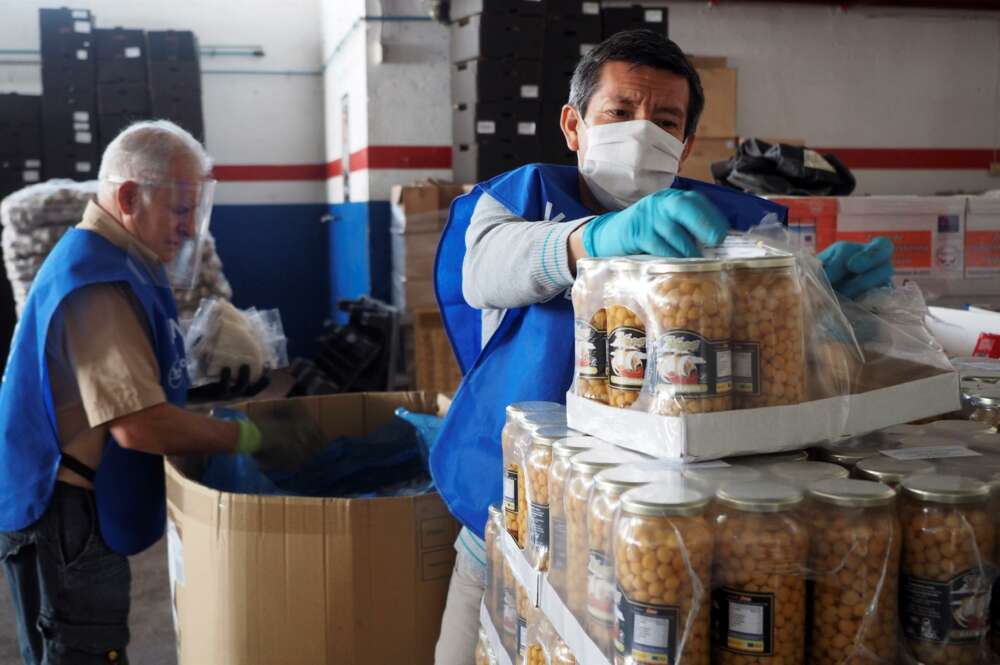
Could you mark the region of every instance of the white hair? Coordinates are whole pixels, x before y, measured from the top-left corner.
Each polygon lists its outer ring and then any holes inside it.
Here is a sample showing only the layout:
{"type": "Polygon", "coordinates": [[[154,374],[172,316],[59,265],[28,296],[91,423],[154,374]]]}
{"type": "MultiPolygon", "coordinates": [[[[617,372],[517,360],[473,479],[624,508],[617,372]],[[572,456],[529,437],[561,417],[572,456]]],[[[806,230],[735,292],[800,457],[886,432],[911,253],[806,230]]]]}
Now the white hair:
{"type": "Polygon", "coordinates": [[[212,161],[202,145],[188,132],[174,123],[166,120],[138,121],[120,132],[107,147],[103,155],[98,175],[101,191],[109,193],[118,185],[109,181],[113,179],[124,179],[138,181],[145,181],[169,178],[172,164],[177,157],[186,155],[196,158],[203,176],[208,176],[212,168],[212,161]]]}

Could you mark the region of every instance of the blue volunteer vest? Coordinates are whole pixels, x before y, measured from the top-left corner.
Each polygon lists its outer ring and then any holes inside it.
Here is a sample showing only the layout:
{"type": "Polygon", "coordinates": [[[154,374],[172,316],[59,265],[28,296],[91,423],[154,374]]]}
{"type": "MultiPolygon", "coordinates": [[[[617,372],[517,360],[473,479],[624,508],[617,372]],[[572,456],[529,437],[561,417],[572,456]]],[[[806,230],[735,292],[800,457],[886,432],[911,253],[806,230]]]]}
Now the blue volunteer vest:
{"type": "MultiPolygon", "coordinates": [[[[435,484],[453,514],[467,527],[482,538],[489,505],[502,499],[500,434],[507,404],[528,400],[563,401],[572,382],[574,363],[572,302],[561,296],[546,302],[507,311],[501,323],[485,347],[481,347],[481,312],[469,306],[462,295],[462,266],[465,254],[465,235],[478,199],[486,192],[514,214],[528,220],[573,220],[595,214],[581,203],[577,167],[531,164],[487,180],[453,202],[437,253],[435,268],[435,288],[445,327],[464,377],[431,454],[430,465],[435,484]]],[[[677,189],[697,191],[709,198],[727,217],[732,228],[745,231],[758,223],[771,212],[785,222],[786,208],[763,199],[723,187],[678,177],[671,186],[677,189]]]]}
{"type": "MultiPolygon", "coordinates": [[[[125,252],[96,233],[72,228],[57,244],[43,264],[33,284],[14,336],[0,395],[0,531],[13,531],[29,526],[42,516],[50,501],[60,463],[61,453],[45,355],[46,341],[53,316],[67,296],[83,286],[102,283],[125,283],[142,304],[152,336],[152,344],[160,369],[161,384],[170,403],[183,406],[188,386],[183,338],[177,322],[176,304],[161,267],[155,275],[125,252]]],[[[163,535],[166,516],[163,456],[123,449],[109,436],[96,476],[95,491],[99,523],[104,541],[117,553],[131,555],[149,547],[163,535]]]]}

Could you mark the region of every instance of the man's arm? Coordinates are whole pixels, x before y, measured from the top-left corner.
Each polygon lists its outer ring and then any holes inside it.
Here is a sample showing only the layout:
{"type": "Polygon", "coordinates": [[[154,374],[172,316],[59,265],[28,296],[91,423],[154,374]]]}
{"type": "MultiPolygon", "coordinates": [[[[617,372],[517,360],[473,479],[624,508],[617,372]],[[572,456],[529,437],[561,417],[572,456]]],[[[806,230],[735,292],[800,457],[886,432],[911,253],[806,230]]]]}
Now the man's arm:
{"type": "Polygon", "coordinates": [[[110,433],[122,447],[148,453],[167,455],[180,455],[200,453],[231,453],[237,451],[240,429],[237,423],[199,415],[167,403],[162,403],[121,417],[109,422],[110,433]]]}
{"type": "MultiPolygon", "coordinates": [[[[463,295],[470,305],[479,309],[504,309],[548,301],[572,285],[575,264],[571,235],[592,217],[569,221],[529,221],[513,214],[495,199],[484,193],[479,199],[466,235],[467,251],[463,266],[463,295]]],[[[580,241],[576,257],[585,255],[580,241]]]]}

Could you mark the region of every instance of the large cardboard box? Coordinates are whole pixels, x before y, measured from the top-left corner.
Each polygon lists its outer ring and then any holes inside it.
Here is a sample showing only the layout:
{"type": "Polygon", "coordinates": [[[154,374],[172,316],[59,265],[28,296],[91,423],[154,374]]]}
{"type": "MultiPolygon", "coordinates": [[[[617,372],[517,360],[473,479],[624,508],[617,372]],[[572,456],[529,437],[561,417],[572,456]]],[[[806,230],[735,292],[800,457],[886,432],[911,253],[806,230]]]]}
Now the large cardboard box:
{"type": "Polygon", "coordinates": [[[447,221],[450,205],[453,199],[469,190],[469,186],[429,181],[408,186],[394,185],[391,194],[392,221],[390,226],[392,261],[392,304],[402,309],[417,309],[437,306],[433,288],[433,266],[440,235],[447,221]]]}
{"type": "Polygon", "coordinates": [[[705,95],[705,107],[698,125],[697,134],[698,138],[728,138],[737,136],[737,73],[735,69],[724,67],[704,67],[696,66],[705,95]]]}
{"type": "Polygon", "coordinates": [[[905,277],[961,278],[964,274],[965,213],[966,201],[964,197],[871,196],[839,198],[836,239],[864,243],[877,236],[887,236],[894,244],[893,264],[897,275],[905,277]]]}
{"type": "Polygon", "coordinates": [[[691,151],[680,169],[679,175],[711,183],[715,182],[711,172],[711,165],[715,162],[728,160],[736,151],[737,143],[735,138],[702,138],[699,132],[692,146],[691,151]]]}
{"type": "Polygon", "coordinates": [[[965,238],[965,277],[970,278],[990,278],[1000,275],[1000,198],[984,197],[969,197],[967,210],[965,238]]]}
{"type": "Polygon", "coordinates": [[[794,244],[799,248],[812,253],[821,252],[836,241],[838,210],[838,199],[831,197],[768,197],[773,201],[788,208],[788,230],[794,244]]]}
{"type": "MultiPolygon", "coordinates": [[[[198,483],[203,460],[190,457],[167,462],[168,542],[172,597],[180,665],[367,665],[371,663],[431,664],[454,558],[453,544],[459,527],[437,495],[368,499],[335,499],[241,495],[215,491],[198,483]]],[[[436,395],[426,393],[339,394],[302,400],[330,439],[338,435],[361,436],[388,420],[399,405],[415,411],[436,412],[436,395]]],[[[273,409],[276,402],[253,402],[245,406],[251,418],[273,409]]]]}

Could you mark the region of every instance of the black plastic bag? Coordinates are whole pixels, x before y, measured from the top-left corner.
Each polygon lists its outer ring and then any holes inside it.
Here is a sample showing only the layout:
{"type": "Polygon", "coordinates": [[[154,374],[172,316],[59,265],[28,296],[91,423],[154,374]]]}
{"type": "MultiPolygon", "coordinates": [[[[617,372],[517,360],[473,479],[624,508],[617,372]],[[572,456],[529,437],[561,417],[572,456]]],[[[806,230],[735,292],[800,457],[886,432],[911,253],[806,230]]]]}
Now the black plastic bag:
{"type": "Polygon", "coordinates": [[[727,161],[714,163],[711,168],[713,176],[717,183],[747,192],[762,195],[804,195],[835,196],[851,194],[856,184],[854,176],[833,153],[821,154],[806,147],[783,144],[772,144],[752,138],[742,141],[735,155],[727,161]]]}

